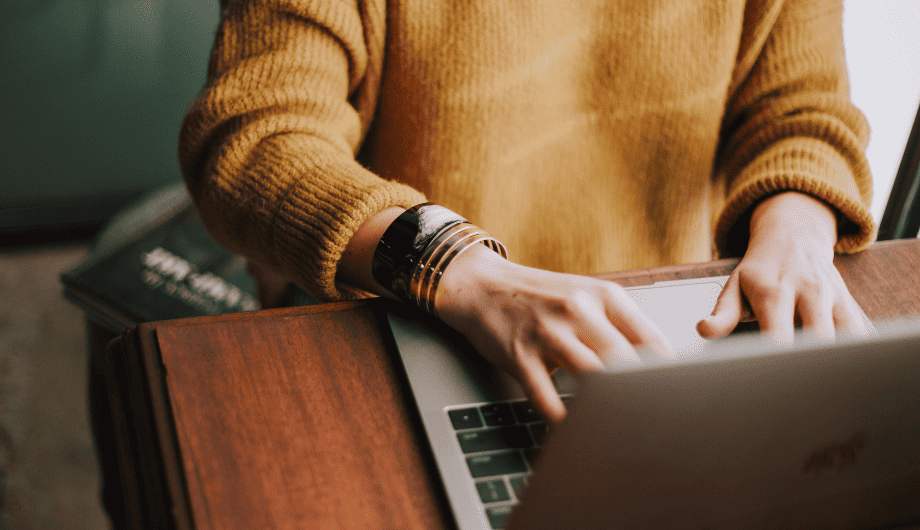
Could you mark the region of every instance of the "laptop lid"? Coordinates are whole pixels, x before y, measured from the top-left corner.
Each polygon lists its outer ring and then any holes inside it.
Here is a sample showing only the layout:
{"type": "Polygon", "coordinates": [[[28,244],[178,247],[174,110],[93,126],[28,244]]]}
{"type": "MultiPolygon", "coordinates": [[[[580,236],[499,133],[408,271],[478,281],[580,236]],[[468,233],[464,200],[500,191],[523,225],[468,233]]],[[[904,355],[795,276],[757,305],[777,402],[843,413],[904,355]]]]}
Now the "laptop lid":
{"type": "Polygon", "coordinates": [[[920,321],[879,324],[878,334],[867,338],[844,337],[829,345],[808,340],[799,331],[793,348],[777,346],[763,337],[737,337],[714,342],[699,357],[593,375],[583,381],[569,415],[539,456],[535,473],[510,521],[509,529],[677,528],[686,529],[828,528],[841,529],[889,528],[920,522],[920,321]]]}

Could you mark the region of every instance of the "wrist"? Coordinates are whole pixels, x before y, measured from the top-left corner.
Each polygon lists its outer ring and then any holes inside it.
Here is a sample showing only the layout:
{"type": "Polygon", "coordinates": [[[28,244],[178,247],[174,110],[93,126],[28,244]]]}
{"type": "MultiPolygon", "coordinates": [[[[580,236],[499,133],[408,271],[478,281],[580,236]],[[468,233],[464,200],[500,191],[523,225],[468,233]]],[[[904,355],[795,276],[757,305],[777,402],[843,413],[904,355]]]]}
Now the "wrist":
{"type": "Polygon", "coordinates": [[[491,282],[500,281],[509,267],[517,266],[484,245],[476,244],[452,261],[444,271],[435,298],[435,311],[441,320],[458,330],[463,331],[463,314],[475,309],[477,300],[493,291],[489,286],[491,282]]]}
{"type": "Polygon", "coordinates": [[[836,211],[826,203],[809,195],[800,192],[788,191],[763,199],[755,208],[750,219],[750,236],[752,243],[762,233],[782,230],[792,232],[799,238],[803,236],[814,238],[833,249],[837,240],[837,218],[836,211]]]}
{"type": "Polygon", "coordinates": [[[437,316],[436,298],[444,273],[453,261],[477,247],[483,246],[505,258],[507,254],[504,245],[479,227],[471,224],[464,218],[446,208],[429,203],[423,203],[406,210],[386,229],[375,250],[372,262],[372,274],[377,283],[403,300],[411,303],[423,310],[437,316]]]}
{"type": "Polygon", "coordinates": [[[374,294],[395,298],[388,290],[374,279],[372,273],[372,262],[376,247],[385,231],[406,209],[400,207],[390,207],[379,212],[364,222],[350,240],[338,264],[337,279],[349,285],[374,294]]]}

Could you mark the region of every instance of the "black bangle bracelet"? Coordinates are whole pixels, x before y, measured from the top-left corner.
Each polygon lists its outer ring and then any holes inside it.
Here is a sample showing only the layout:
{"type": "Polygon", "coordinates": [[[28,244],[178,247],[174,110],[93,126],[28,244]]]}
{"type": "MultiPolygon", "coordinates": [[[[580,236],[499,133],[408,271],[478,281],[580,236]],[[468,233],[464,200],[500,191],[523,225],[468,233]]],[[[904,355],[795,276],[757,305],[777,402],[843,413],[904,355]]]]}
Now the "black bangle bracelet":
{"type": "Polygon", "coordinates": [[[428,244],[445,230],[468,221],[464,218],[446,208],[430,203],[423,203],[407,210],[396,219],[387,229],[376,247],[372,263],[372,277],[382,286],[388,289],[401,299],[411,300],[410,287],[412,271],[418,262],[428,244]]]}

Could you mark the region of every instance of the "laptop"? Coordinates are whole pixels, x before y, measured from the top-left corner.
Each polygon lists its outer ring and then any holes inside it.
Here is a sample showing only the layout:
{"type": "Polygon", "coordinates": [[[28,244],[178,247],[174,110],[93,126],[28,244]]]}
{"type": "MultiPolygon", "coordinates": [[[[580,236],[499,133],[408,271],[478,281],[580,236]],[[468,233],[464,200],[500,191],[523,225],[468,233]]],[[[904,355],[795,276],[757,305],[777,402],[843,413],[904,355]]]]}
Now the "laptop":
{"type": "MultiPolygon", "coordinates": [[[[811,366],[810,381],[795,395],[780,390],[805,376],[781,367],[795,357],[754,336],[706,342],[695,333],[695,323],[710,313],[727,277],[665,282],[627,289],[640,308],[661,327],[677,350],[679,360],[602,374],[585,380],[580,390],[573,378],[560,371],[553,378],[571,413],[557,432],[549,432],[512,378],[483,360],[460,336],[442,324],[414,313],[392,312],[387,316],[453,513],[460,529],[592,527],[614,528],[623,520],[626,527],[757,528],[757,521],[773,521],[760,494],[790,489],[793,478],[769,475],[759,464],[793,447],[786,440],[794,431],[810,449],[832,443],[878,447],[876,426],[847,431],[856,410],[870,419],[884,417],[885,405],[899,403],[903,445],[920,455],[920,355],[897,359],[915,396],[898,395],[898,400],[878,400],[870,391],[894,396],[882,374],[865,382],[830,409],[802,405],[816,400],[841,375],[811,366]],[[632,419],[645,417],[644,432],[632,424],[608,421],[613,406],[627,402],[632,419]],[[721,492],[716,502],[701,503],[694,497],[680,496],[680,491],[721,492]],[[714,375],[730,366],[752,379],[739,386],[725,383],[742,379],[714,375]],[[764,438],[756,444],[739,435],[751,429],[743,421],[760,425],[764,438]],[[699,415],[698,421],[677,423],[667,414],[689,410],[699,415]],[[778,384],[751,395],[751,381],[769,383],[773,378],[778,384]],[[618,466],[634,466],[635,476],[606,472],[618,466]],[[725,453],[736,457],[730,464],[707,467],[725,453]],[[610,389],[628,392],[624,380],[634,385],[629,401],[610,389]],[[715,445],[692,445],[703,434],[708,434],[715,445]],[[634,491],[614,501],[604,491],[634,491]],[[657,443],[649,433],[666,434],[670,444],[657,443]],[[698,450],[688,454],[685,447],[670,448],[677,440],[698,450]],[[782,411],[799,414],[794,422],[779,416],[782,411]],[[764,403],[776,405],[760,410],[742,408],[764,403]],[[728,486],[735,484],[760,485],[746,489],[728,486]],[[834,430],[834,425],[848,433],[855,441],[834,430]],[[747,365],[760,367],[760,371],[743,371],[747,365]],[[726,401],[742,409],[725,409],[726,401]],[[751,506],[752,512],[743,512],[738,506],[751,506]],[[753,362],[771,358],[772,365],[753,362]],[[642,520],[637,513],[656,517],[642,520]],[[860,403],[878,404],[859,408],[860,403]],[[646,386],[657,380],[659,387],[646,386]]],[[[796,351],[823,351],[827,362],[842,351],[866,364],[873,347],[893,338],[887,330],[872,338],[827,348],[797,340],[796,351]]],[[[805,492],[812,496],[853,494],[858,488],[841,492],[820,483],[805,492]]],[[[909,511],[891,524],[920,518],[920,508],[908,501],[909,511]]],[[[920,459],[896,456],[913,473],[920,476],[920,459]]],[[[915,351],[920,351],[920,333],[913,326],[909,332],[915,351]]],[[[875,506],[883,515],[898,512],[893,507],[875,506]]],[[[871,459],[866,476],[874,477],[871,459]]],[[[858,375],[862,365],[849,363],[858,375]]],[[[793,526],[821,528],[793,522],[793,526]]]]}
{"type": "Polygon", "coordinates": [[[900,528],[920,524],[920,322],[884,326],[873,339],[845,337],[828,346],[800,335],[792,348],[778,346],[766,338],[739,337],[726,339],[694,359],[591,375],[584,379],[567,419],[541,453],[520,507],[512,515],[508,528],[537,530],[565,528],[592,529],[863,529],[900,528]]]}

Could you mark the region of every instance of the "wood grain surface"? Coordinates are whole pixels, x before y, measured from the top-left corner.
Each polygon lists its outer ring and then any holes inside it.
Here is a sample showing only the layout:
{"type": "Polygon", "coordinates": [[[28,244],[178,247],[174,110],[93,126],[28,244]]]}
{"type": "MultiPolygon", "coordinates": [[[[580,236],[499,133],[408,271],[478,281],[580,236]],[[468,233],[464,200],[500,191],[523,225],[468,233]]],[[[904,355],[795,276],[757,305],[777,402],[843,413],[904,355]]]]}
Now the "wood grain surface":
{"type": "Polygon", "coordinates": [[[413,433],[419,430],[406,405],[407,396],[387,352],[372,305],[364,304],[350,308],[274,318],[213,323],[203,332],[199,326],[171,326],[159,329],[157,334],[165,368],[196,528],[434,528],[447,526],[446,512],[437,502],[440,492],[428,478],[431,466],[413,433]]]}
{"type": "MultiPolygon", "coordinates": [[[[157,341],[146,370],[164,378],[159,440],[161,447],[174,437],[174,450],[164,448],[161,456],[179,469],[170,475],[171,495],[187,495],[188,526],[200,529],[377,528],[426,529],[454,527],[428,449],[418,433],[422,432],[381,315],[387,302],[380,299],[146,324],[139,329],[157,341]]],[[[881,243],[856,256],[838,256],[836,263],[853,294],[872,320],[920,313],[920,240],[881,243]]],[[[729,274],[738,260],[722,261],[602,275],[627,286],[647,284],[655,281],[729,274]]],[[[155,402],[159,387],[151,385],[155,402]]]]}

